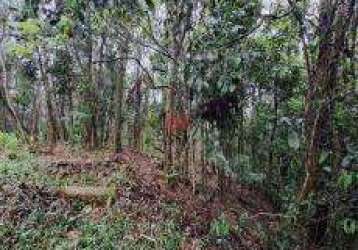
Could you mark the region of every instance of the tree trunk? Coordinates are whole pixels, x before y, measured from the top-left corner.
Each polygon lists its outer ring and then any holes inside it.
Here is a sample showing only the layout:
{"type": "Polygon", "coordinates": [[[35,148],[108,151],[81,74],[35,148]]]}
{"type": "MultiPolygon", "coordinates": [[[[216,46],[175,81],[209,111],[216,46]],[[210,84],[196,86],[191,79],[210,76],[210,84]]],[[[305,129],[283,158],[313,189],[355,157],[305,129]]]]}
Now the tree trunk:
{"type": "Polygon", "coordinates": [[[32,112],[33,112],[32,116],[31,135],[32,139],[32,143],[37,143],[38,139],[38,129],[39,113],[39,91],[40,93],[38,86],[34,85],[35,91],[35,96],[34,96],[32,112]]]}
{"type": "Polygon", "coordinates": [[[65,119],[65,114],[66,100],[66,96],[64,93],[59,96],[60,98],[60,118],[61,116],[60,125],[60,135],[62,142],[67,141],[68,137],[68,134],[65,119]]]}
{"type": "Polygon", "coordinates": [[[356,45],[357,43],[357,37],[358,17],[358,8],[357,4],[354,8],[352,16],[352,21],[350,34],[351,34],[349,53],[350,53],[350,72],[352,85],[351,87],[352,91],[358,91],[358,86],[356,80],[356,67],[357,57],[356,59],[357,51],[356,45]]]}
{"type": "Polygon", "coordinates": [[[6,116],[5,99],[2,93],[0,93],[0,131],[5,131],[6,120],[6,116]]]}
{"type": "Polygon", "coordinates": [[[0,50],[0,66],[2,70],[3,71],[0,71],[1,75],[0,76],[0,100],[2,100],[4,104],[6,110],[8,110],[11,116],[15,122],[17,129],[20,133],[23,139],[28,143],[29,143],[29,141],[27,137],[27,133],[24,125],[18,115],[16,111],[12,106],[8,96],[8,92],[7,87],[8,81],[5,57],[3,53],[3,48],[1,45],[0,50]]]}
{"type": "Polygon", "coordinates": [[[88,46],[87,51],[88,55],[87,70],[86,74],[88,74],[88,80],[87,84],[88,84],[84,98],[85,99],[85,103],[88,108],[88,118],[85,124],[86,138],[85,140],[90,149],[94,149],[97,145],[97,123],[96,119],[97,113],[97,106],[98,106],[97,102],[96,89],[93,80],[93,43],[91,35],[90,35],[87,46],[88,46]]]}
{"type": "MultiPolygon", "coordinates": [[[[106,119],[106,110],[104,107],[103,102],[99,102],[98,105],[98,111],[96,116],[97,124],[97,136],[98,142],[102,147],[104,144],[104,130],[106,119]]],[[[105,95],[105,85],[104,87],[105,77],[104,64],[100,63],[102,64],[97,65],[96,72],[96,84],[98,95],[99,96],[101,97],[105,95]]],[[[104,59],[104,52],[106,45],[106,38],[105,34],[101,34],[100,45],[98,53],[98,57],[99,61],[103,61],[104,59]]]]}
{"type": "Polygon", "coordinates": [[[306,177],[299,196],[300,201],[306,199],[309,194],[317,190],[317,184],[321,170],[319,164],[319,157],[322,150],[329,151],[332,147],[331,143],[332,131],[332,116],[334,112],[334,104],[335,88],[338,78],[338,66],[341,59],[348,28],[351,20],[353,7],[354,9],[355,0],[347,0],[340,3],[334,8],[330,2],[325,0],[321,0],[320,5],[319,32],[321,36],[320,40],[318,57],[315,66],[315,74],[309,83],[308,89],[305,100],[305,134],[307,146],[304,163],[306,171],[306,177]]]}
{"type": "Polygon", "coordinates": [[[172,89],[168,88],[165,92],[165,102],[163,126],[163,130],[164,150],[164,160],[163,164],[166,170],[169,170],[173,165],[174,156],[172,155],[174,154],[173,149],[173,137],[170,125],[168,129],[165,126],[165,121],[167,120],[167,116],[169,116],[173,113],[174,107],[174,94],[172,89]]]}
{"type": "Polygon", "coordinates": [[[135,112],[134,116],[133,133],[133,144],[136,149],[139,150],[141,149],[142,133],[142,127],[141,110],[141,106],[142,92],[141,87],[142,83],[142,79],[138,79],[135,87],[134,96],[134,108],[135,112]]]}
{"type": "MultiPolygon", "coordinates": [[[[165,23],[166,27],[166,36],[170,43],[169,45],[171,54],[171,59],[168,65],[168,87],[165,93],[164,120],[165,120],[166,116],[175,114],[178,110],[182,113],[187,112],[186,94],[185,77],[180,70],[180,66],[182,66],[185,61],[186,52],[188,51],[186,41],[185,39],[190,28],[190,21],[192,14],[193,6],[191,2],[183,1],[169,2],[165,5],[168,11],[168,15],[165,23]],[[184,92],[180,92],[180,90],[184,90],[184,92]]],[[[175,165],[183,169],[183,164],[180,164],[181,151],[184,149],[183,144],[186,138],[181,138],[179,141],[174,139],[172,131],[168,130],[163,125],[164,157],[163,165],[167,168],[175,165]]]]}
{"type": "Polygon", "coordinates": [[[142,120],[142,125],[141,146],[141,150],[145,150],[146,149],[145,147],[144,136],[146,129],[146,121],[148,121],[148,116],[150,103],[149,96],[149,91],[146,91],[142,94],[144,94],[144,98],[142,120]]]}
{"type": "MultiPolygon", "coordinates": [[[[115,105],[115,151],[119,153],[122,149],[123,144],[122,139],[123,114],[123,104],[124,88],[124,84],[126,72],[127,59],[121,59],[119,62],[119,72],[117,77],[116,75],[115,95],[114,99],[115,105]]],[[[119,46],[121,46],[119,53],[120,58],[124,58],[127,56],[128,50],[126,42],[125,42],[119,46]]]]}
{"type": "Polygon", "coordinates": [[[74,112],[73,97],[73,91],[72,82],[69,82],[70,86],[68,92],[68,104],[69,120],[69,125],[68,123],[69,130],[68,128],[69,139],[73,138],[74,121],[73,110],[74,112]]]}
{"type": "Polygon", "coordinates": [[[54,113],[54,109],[52,101],[51,88],[45,68],[47,64],[47,60],[43,61],[41,57],[42,53],[45,57],[46,55],[46,51],[43,51],[39,49],[38,52],[38,60],[40,71],[42,83],[44,84],[44,88],[47,108],[48,113],[47,126],[47,139],[51,146],[53,146],[57,143],[58,135],[58,128],[56,118],[54,113]]]}
{"type": "Polygon", "coordinates": [[[270,148],[269,153],[268,168],[267,179],[269,184],[271,184],[273,183],[272,176],[273,178],[274,168],[274,142],[276,135],[277,126],[278,120],[278,98],[277,87],[275,83],[274,90],[274,116],[273,127],[271,132],[270,141],[270,148]]]}

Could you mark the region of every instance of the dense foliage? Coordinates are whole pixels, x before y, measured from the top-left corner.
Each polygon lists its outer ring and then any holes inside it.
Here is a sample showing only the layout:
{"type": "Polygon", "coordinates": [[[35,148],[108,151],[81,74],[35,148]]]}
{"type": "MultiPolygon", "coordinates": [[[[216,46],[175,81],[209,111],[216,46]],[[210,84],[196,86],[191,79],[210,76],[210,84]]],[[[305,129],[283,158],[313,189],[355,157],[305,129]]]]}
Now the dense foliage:
{"type": "MultiPolygon", "coordinates": [[[[111,150],[115,157],[129,147],[160,160],[159,166],[166,176],[168,183],[185,183],[197,197],[208,192],[224,198],[226,191],[242,185],[263,193],[274,205],[274,213],[267,215],[278,219],[278,229],[274,230],[261,221],[251,226],[263,234],[266,249],[309,249],[314,246],[323,249],[354,249],[358,230],[358,126],[357,71],[356,67],[358,5],[355,0],[283,1],[256,0],[252,1],[196,0],[138,0],[134,1],[116,0],[54,0],[20,1],[0,0],[0,150],[0,186],[12,181],[19,183],[28,181],[40,185],[63,186],[62,182],[41,175],[37,161],[38,152],[53,153],[58,145],[89,151],[111,150]]],[[[159,239],[146,238],[144,246],[125,235],[135,227],[133,221],[110,214],[95,224],[81,217],[79,228],[83,237],[76,246],[80,248],[116,248],[114,242],[123,242],[124,247],[177,249],[185,238],[176,220],[158,224],[159,239]]],[[[48,217],[39,211],[32,215],[20,230],[14,226],[4,228],[0,220],[0,239],[17,239],[17,244],[37,248],[36,238],[52,237],[53,241],[45,244],[52,248],[60,244],[55,232],[70,227],[72,215],[77,216],[76,208],[70,206],[71,216],[55,217],[49,231],[39,228],[31,229],[31,224],[48,217]]],[[[202,247],[213,239],[232,239],[232,224],[224,214],[212,220],[202,247]]],[[[238,235],[252,223],[249,215],[242,213],[234,231],[238,235]]],[[[163,210],[170,209],[170,204],[165,204],[163,210]]]]}

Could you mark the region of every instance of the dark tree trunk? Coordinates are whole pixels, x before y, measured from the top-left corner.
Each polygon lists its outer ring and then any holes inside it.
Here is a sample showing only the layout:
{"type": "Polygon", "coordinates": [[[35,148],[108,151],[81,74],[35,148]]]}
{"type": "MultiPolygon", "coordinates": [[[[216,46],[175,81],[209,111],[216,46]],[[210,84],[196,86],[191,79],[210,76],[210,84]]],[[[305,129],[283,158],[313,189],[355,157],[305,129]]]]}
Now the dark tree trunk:
{"type": "Polygon", "coordinates": [[[332,147],[331,143],[332,133],[332,117],[334,110],[334,97],[336,93],[335,85],[337,84],[338,76],[338,67],[341,59],[348,28],[351,22],[352,12],[355,4],[355,0],[345,1],[340,2],[337,6],[333,6],[329,1],[321,0],[320,5],[319,31],[320,37],[319,51],[317,60],[315,64],[315,73],[309,83],[305,101],[305,134],[307,146],[305,159],[304,163],[306,171],[306,178],[301,190],[299,197],[300,200],[306,199],[309,194],[317,190],[317,184],[321,171],[319,164],[319,159],[320,153],[324,150],[328,152],[332,147]]]}
{"type": "Polygon", "coordinates": [[[135,87],[135,91],[134,96],[135,94],[134,101],[134,110],[135,114],[134,115],[133,134],[133,143],[134,147],[138,150],[141,150],[142,138],[142,125],[141,112],[142,92],[141,86],[142,84],[142,79],[138,79],[135,87]]]}
{"type": "Polygon", "coordinates": [[[278,98],[277,87],[275,83],[274,90],[274,101],[273,99],[274,105],[274,116],[273,125],[270,138],[269,161],[268,159],[268,173],[267,175],[268,183],[271,184],[273,183],[272,176],[273,178],[274,162],[274,151],[275,147],[274,146],[274,142],[276,135],[277,126],[278,120],[278,98]]]}

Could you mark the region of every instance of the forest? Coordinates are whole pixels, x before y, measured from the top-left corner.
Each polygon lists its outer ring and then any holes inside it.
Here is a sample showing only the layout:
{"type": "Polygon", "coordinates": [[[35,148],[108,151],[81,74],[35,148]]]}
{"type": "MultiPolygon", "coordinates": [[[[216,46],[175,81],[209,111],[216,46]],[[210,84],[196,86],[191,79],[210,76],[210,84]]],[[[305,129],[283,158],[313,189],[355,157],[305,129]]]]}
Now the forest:
{"type": "Polygon", "coordinates": [[[348,250],[358,249],[358,111],[357,50],[358,4],[351,0],[0,0],[0,249],[255,249],[287,249],[304,250],[327,249],[348,250]]]}

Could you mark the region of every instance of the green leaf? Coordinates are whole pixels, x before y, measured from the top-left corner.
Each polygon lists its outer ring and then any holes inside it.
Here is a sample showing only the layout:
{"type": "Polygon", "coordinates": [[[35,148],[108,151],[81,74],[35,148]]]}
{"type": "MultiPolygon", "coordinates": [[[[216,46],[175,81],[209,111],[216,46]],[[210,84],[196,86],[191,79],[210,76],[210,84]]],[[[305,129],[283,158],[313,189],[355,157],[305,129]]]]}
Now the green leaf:
{"type": "Polygon", "coordinates": [[[225,237],[229,235],[230,231],[230,225],[225,216],[222,214],[219,218],[215,219],[213,223],[211,225],[211,230],[210,228],[211,234],[212,234],[217,237],[225,237]]]}
{"type": "Polygon", "coordinates": [[[329,154],[327,151],[322,151],[320,155],[319,162],[319,164],[323,164],[326,160],[328,158],[329,154]]]}
{"type": "Polygon", "coordinates": [[[151,10],[155,9],[155,5],[154,0],[145,0],[146,3],[149,9],[151,10]]]}
{"type": "Polygon", "coordinates": [[[355,234],[356,231],[358,231],[358,225],[354,219],[346,218],[345,220],[344,218],[343,224],[343,228],[345,233],[348,234],[355,234]]]}
{"type": "Polygon", "coordinates": [[[345,190],[347,190],[353,183],[353,175],[351,174],[349,174],[345,172],[345,173],[342,174],[338,179],[338,184],[345,190]]]}
{"type": "Polygon", "coordinates": [[[57,26],[62,35],[69,37],[71,33],[74,25],[73,24],[72,20],[66,16],[61,16],[61,18],[57,26]]]}
{"type": "Polygon", "coordinates": [[[41,27],[39,21],[35,19],[29,19],[27,20],[19,23],[19,28],[22,33],[26,36],[33,37],[39,34],[41,30],[41,27]]]}
{"type": "Polygon", "coordinates": [[[300,141],[298,133],[294,131],[291,131],[288,135],[288,143],[289,147],[293,148],[294,150],[298,150],[300,145],[300,141]]]}
{"type": "Polygon", "coordinates": [[[293,97],[288,100],[287,104],[290,110],[294,111],[292,112],[297,112],[297,113],[303,110],[304,105],[303,104],[302,100],[301,99],[296,97],[296,98],[293,97]]]}
{"type": "Polygon", "coordinates": [[[32,56],[33,50],[33,46],[29,45],[25,46],[18,44],[11,44],[8,48],[9,52],[14,56],[16,57],[27,58],[31,58],[32,56]]]}

